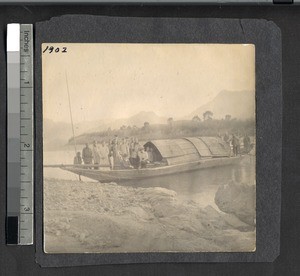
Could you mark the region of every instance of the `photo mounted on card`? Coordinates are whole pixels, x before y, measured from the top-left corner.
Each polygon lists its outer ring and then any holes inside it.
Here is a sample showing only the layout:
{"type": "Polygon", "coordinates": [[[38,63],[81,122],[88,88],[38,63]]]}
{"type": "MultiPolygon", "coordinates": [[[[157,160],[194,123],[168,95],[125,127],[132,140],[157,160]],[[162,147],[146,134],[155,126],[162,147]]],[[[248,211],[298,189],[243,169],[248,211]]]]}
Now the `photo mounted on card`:
{"type": "Polygon", "coordinates": [[[281,139],[281,47],[280,30],[272,23],[262,20],[127,18],[83,16],[63,16],[36,25],[37,87],[36,101],[37,133],[37,153],[42,162],[37,162],[37,208],[42,211],[37,214],[37,260],[42,266],[83,265],[162,262],[272,261],[279,254],[281,139]],[[79,32],[70,34],[67,26],[73,26],[79,32]]]}
{"type": "Polygon", "coordinates": [[[250,44],[154,44],[104,43],[96,44],[80,43],[50,44],[44,43],[42,47],[44,192],[44,248],[46,253],[79,253],[172,252],[254,252],[256,243],[255,174],[255,47],[250,44]]]}

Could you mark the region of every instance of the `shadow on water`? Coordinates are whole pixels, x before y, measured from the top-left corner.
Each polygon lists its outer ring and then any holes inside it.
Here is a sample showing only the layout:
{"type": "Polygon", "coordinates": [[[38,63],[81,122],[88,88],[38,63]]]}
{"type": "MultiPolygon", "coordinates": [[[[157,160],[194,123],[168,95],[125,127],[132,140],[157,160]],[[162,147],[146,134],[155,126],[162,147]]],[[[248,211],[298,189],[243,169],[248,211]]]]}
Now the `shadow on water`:
{"type": "MultiPolygon", "coordinates": [[[[215,195],[219,187],[226,185],[232,182],[241,183],[249,185],[255,184],[255,156],[246,156],[239,164],[235,165],[212,168],[189,172],[176,174],[154,178],[148,178],[148,179],[124,182],[117,182],[118,185],[127,186],[147,188],[152,187],[160,187],[175,191],[179,200],[192,200],[203,206],[211,205],[217,208],[215,204],[215,195]]],[[[60,179],[74,180],[78,180],[78,175],[55,168],[49,168],[44,171],[44,177],[60,179]]],[[[45,158],[44,162],[51,164],[57,162],[59,152],[47,152],[44,157],[45,158]]],[[[63,162],[67,163],[73,155],[73,152],[61,152],[59,158],[63,162]]],[[[88,183],[97,181],[82,177],[82,180],[88,183]]]]}
{"type": "Polygon", "coordinates": [[[232,165],[214,168],[203,169],[196,171],[181,173],[164,176],[156,178],[148,178],[148,179],[119,183],[117,184],[121,185],[146,188],[149,187],[160,187],[175,191],[180,198],[193,199],[206,196],[211,198],[210,202],[211,202],[218,188],[233,181],[239,183],[250,185],[255,184],[255,162],[249,157],[248,157],[236,165],[232,165]]]}

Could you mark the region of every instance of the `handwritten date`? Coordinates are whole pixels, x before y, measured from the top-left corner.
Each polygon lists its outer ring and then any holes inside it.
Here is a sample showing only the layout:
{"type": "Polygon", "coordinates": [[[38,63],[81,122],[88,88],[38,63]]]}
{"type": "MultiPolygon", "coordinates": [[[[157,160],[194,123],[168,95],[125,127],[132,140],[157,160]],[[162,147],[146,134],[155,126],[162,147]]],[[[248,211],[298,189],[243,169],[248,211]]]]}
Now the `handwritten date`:
{"type": "Polygon", "coordinates": [[[67,53],[67,47],[60,47],[46,46],[46,47],[43,51],[43,53],[50,53],[48,54],[55,53],[67,53]]]}

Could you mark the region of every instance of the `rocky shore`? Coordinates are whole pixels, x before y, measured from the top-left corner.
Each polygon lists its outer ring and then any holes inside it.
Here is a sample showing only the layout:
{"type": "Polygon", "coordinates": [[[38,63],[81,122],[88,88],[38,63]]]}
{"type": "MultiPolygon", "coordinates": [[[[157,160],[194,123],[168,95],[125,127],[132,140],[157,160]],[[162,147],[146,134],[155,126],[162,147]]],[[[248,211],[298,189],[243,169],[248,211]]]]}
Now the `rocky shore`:
{"type": "MultiPolygon", "coordinates": [[[[67,180],[45,179],[44,184],[44,223],[45,251],[49,253],[96,252],[154,252],[179,251],[183,252],[218,251],[255,251],[256,235],[254,225],[249,223],[251,215],[247,211],[242,215],[242,211],[234,212],[234,205],[229,205],[228,200],[223,202],[221,198],[229,198],[228,190],[224,189],[217,192],[216,201],[221,210],[217,210],[210,205],[203,207],[191,200],[180,201],[175,191],[159,187],[139,188],[120,186],[114,183],[105,184],[92,182],[83,182],[67,180]],[[222,192],[226,197],[221,196],[222,192]]],[[[246,208],[254,208],[247,204],[246,208]]],[[[236,198],[243,199],[241,195],[236,198]]]]}
{"type": "Polygon", "coordinates": [[[244,183],[239,183],[232,181],[225,185],[220,186],[215,196],[215,202],[219,209],[225,213],[232,214],[238,218],[242,221],[246,223],[254,229],[255,225],[256,213],[256,189],[255,185],[248,185],[244,183]]]}

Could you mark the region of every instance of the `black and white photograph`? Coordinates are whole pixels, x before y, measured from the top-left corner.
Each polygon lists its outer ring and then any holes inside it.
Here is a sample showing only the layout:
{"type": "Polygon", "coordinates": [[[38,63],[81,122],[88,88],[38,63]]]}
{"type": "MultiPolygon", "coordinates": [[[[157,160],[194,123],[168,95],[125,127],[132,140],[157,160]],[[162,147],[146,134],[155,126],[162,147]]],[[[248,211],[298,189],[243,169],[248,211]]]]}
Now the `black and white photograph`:
{"type": "Polygon", "coordinates": [[[49,253],[112,253],[171,252],[254,252],[256,248],[256,127],[255,104],[255,46],[251,44],[233,44],[85,43],[42,43],[43,148],[44,252],[49,253]]]}

